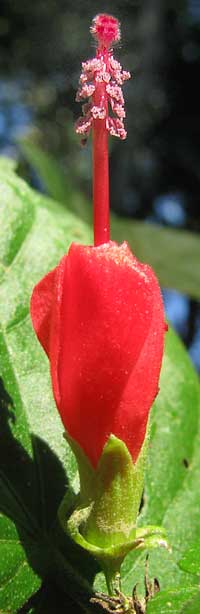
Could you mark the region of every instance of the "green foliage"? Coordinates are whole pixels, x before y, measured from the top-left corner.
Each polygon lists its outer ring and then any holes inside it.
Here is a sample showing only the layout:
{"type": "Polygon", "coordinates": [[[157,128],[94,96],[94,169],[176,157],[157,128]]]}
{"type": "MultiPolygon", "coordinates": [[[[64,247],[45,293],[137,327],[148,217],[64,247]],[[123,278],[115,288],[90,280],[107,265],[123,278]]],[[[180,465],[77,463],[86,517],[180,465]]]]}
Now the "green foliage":
{"type": "Polygon", "coordinates": [[[140,260],[149,263],[153,268],[157,275],[162,286],[168,288],[173,288],[179,291],[190,295],[195,298],[200,298],[200,269],[197,263],[200,261],[200,246],[199,235],[183,230],[168,229],[160,227],[154,224],[148,224],[144,222],[137,222],[114,217],[113,222],[113,236],[118,241],[127,240],[132,249],[140,260]]]}
{"type": "MultiPolygon", "coordinates": [[[[48,361],[36,339],[31,326],[29,314],[29,301],[33,285],[55,265],[73,240],[85,243],[91,242],[91,231],[89,226],[59,204],[34,192],[3,162],[0,166],[0,280],[0,300],[1,402],[0,423],[1,433],[0,466],[0,611],[4,614],[56,614],[56,594],[65,609],[76,613],[97,611],[89,602],[93,580],[97,572],[95,586],[102,590],[105,586],[102,575],[94,561],[71,543],[63,534],[56,523],[57,508],[68,486],[76,490],[78,485],[76,462],[63,436],[63,428],[52,398],[48,361]],[[30,598],[30,607],[24,605],[30,598]]],[[[200,538],[199,511],[199,491],[200,487],[199,395],[198,379],[183,347],[171,331],[167,336],[165,358],[162,371],[161,390],[152,412],[151,442],[144,497],[144,504],[140,518],[140,527],[149,524],[164,524],[173,551],[161,549],[150,555],[150,577],[157,576],[161,585],[161,592],[149,605],[149,614],[164,614],[168,611],[166,603],[177,599],[185,592],[181,605],[190,607],[191,597],[197,599],[197,577],[180,569],[177,564],[186,548],[200,538]],[[160,598],[160,609],[155,609],[160,598]]],[[[129,554],[124,562],[122,572],[123,590],[130,594],[136,581],[142,591],[145,555],[129,554]]],[[[191,609],[177,610],[176,602],[169,612],[191,614],[191,609]]]]}
{"type": "Polygon", "coordinates": [[[87,222],[92,223],[92,214],[91,207],[82,193],[74,188],[71,178],[62,168],[58,162],[48,153],[44,151],[37,145],[28,139],[20,140],[20,148],[25,158],[36,171],[43,184],[44,188],[50,197],[65,205],[68,211],[71,211],[82,219],[87,222]]]}
{"type": "Polygon", "coordinates": [[[147,614],[199,614],[199,609],[193,609],[195,604],[200,604],[200,592],[193,588],[187,588],[185,589],[169,591],[163,591],[162,593],[158,593],[156,597],[150,602],[147,608],[147,614]],[[192,610],[189,608],[192,607],[192,610]]]}
{"type": "MultiPolygon", "coordinates": [[[[13,513],[15,519],[16,525],[10,520],[8,516],[0,514],[0,553],[1,557],[0,562],[0,604],[1,612],[12,612],[17,611],[20,606],[26,602],[30,595],[34,593],[40,588],[41,582],[40,577],[32,565],[35,556],[39,562],[39,549],[36,553],[36,548],[31,539],[29,543],[29,552],[28,556],[23,542],[22,525],[20,535],[16,528],[18,522],[17,515],[15,515],[14,507],[16,502],[14,494],[13,501],[10,497],[10,508],[6,510],[9,515],[13,513]]],[[[0,479],[1,500],[3,505],[5,504],[6,494],[2,486],[3,476],[0,479]]],[[[6,486],[9,488],[10,484],[6,486]]]]}
{"type": "Polygon", "coordinates": [[[183,554],[183,556],[179,562],[179,564],[180,568],[191,573],[196,575],[200,575],[200,539],[197,539],[195,543],[191,545],[189,549],[186,550],[183,554]]]}
{"type": "Polygon", "coordinates": [[[181,614],[199,614],[200,610],[200,591],[198,591],[192,596],[184,606],[181,614]]]}

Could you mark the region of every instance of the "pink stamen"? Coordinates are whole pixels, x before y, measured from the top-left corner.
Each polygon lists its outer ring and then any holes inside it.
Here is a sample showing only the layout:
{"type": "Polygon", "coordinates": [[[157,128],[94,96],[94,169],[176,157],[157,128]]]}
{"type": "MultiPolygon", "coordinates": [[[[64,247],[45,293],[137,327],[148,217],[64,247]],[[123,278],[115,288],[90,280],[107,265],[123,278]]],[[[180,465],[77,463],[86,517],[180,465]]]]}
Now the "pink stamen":
{"type": "Polygon", "coordinates": [[[98,44],[95,58],[82,63],[82,72],[80,78],[78,91],[76,97],[77,102],[88,97],[89,102],[83,105],[83,117],[79,118],[75,125],[76,132],[87,138],[92,127],[93,131],[93,192],[94,214],[94,244],[98,245],[109,241],[110,236],[109,223],[109,175],[108,152],[108,134],[124,139],[127,137],[123,121],[125,117],[124,100],[121,87],[126,79],[130,79],[130,73],[122,70],[120,63],[114,59],[111,45],[120,40],[120,28],[118,20],[109,15],[101,14],[95,17],[92,23],[91,32],[98,44]],[[109,110],[113,112],[109,116],[109,110]]]}

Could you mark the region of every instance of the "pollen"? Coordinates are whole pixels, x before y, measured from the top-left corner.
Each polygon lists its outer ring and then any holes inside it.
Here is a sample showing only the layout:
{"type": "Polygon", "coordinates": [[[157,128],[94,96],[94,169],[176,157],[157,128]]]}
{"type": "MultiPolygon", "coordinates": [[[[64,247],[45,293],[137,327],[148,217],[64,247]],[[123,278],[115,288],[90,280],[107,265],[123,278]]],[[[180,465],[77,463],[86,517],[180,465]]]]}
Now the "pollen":
{"type": "Polygon", "coordinates": [[[87,138],[91,129],[96,121],[103,120],[105,128],[111,135],[125,140],[126,134],[123,121],[125,117],[124,100],[122,91],[122,87],[125,81],[130,78],[130,73],[122,69],[121,65],[113,56],[113,51],[111,44],[118,41],[120,37],[119,23],[117,19],[109,15],[101,14],[95,17],[92,23],[91,30],[92,35],[97,39],[98,45],[95,57],[82,63],[82,71],[79,82],[79,87],[76,96],[77,101],[89,100],[82,105],[83,116],[77,120],[75,127],[77,133],[87,138]]]}

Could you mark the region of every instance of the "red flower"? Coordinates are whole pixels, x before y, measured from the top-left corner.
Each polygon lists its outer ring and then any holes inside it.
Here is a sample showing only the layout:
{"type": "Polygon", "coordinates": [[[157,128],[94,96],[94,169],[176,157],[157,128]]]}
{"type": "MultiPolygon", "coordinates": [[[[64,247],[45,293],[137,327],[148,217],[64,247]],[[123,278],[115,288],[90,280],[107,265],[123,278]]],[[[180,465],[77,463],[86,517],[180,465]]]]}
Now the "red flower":
{"type": "Polygon", "coordinates": [[[121,86],[130,76],[114,58],[111,44],[120,38],[119,21],[110,15],[100,14],[93,21],[91,31],[98,43],[96,57],[82,64],[82,72],[77,97],[79,101],[89,96],[89,102],[83,106],[83,116],[76,125],[77,133],[87,136],[91,127],[93,131],[93,173],[94,247],[72,244],[69,251],[54,270],[44,277],[34,289],[31,302],[31,315],[35,331],[50,360],[52,383],[55,400],[65,427],[69,435],[78,442],[94,466],[98,463],[104,445],[111,433],[125,442],[135,463],[144,440],[149,410],[157,393],[159,376],[163,351],[164,319],[162,300],[157,280],[151,268],[138,262],[126,243],[119,245],[109,241],[109,184],[108,161],[108,134],[115,134],[123,139],[126,135],[123,122],[125,114],[121,86]]]}
{"type": "Polygon", "coordinates": [[[139,263],[125,242],[120,246],[112,241],[95,247],[72,244],[67,255],[63,257],[57,267],[43,278],[34,289],[31,302],[31,314],[34,328],[41,343],[49,358],[54,396],[65,428],[70,436],[77,441],[94,466],[96,466],[104,446],[111,433],[125,442],[135,463],[144,439],[149,411],[158,390],[158,382],[163,351],[164,325],[163,305],[158,283],[154,274],[149,266],[139,263]]]}

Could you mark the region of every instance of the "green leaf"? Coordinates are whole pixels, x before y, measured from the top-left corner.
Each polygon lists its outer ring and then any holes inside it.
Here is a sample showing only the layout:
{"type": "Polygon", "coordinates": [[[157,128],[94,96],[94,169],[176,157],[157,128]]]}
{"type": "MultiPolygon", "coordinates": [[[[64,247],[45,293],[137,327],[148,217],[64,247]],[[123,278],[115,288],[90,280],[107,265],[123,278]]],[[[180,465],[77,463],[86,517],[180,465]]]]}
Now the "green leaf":
{"type": "Polygon", "coordinates": [[[176,590],[170,590],[159,593],[150,601],[147,607],[147,614],[199,614],[199,611],[191,610],[187,611],[187,604],[193,602],[193,598],[199,600],[200,592],[191,587],[186,589],[176,590]]]}
{"type": "Polygon", "coordinates": [[[187,571],[190,573],[200,575],[200,539],[198,539],[195,543],[191,545],[189,549],[188,549],[184,552],[183,556],[179,562],[179,565],[182,570],[187,571]]]}
{"type": "Polygon", "coordinates": [[[181,612],[181,614],[199,614],[200,610],[200,592],[198,591],[199,592],[195,594],[184,606],[181,612]]]}
{"type": "MultiPolygon", "coordinates": [[[[167,229],[154,224],[136,221],[112,214],[111,219],[111,234],[113,239],[119,242],[126,240],[133,251],[141,261],[146,262],[152,266],[159,279],[161,286],[168,288],[174,288],[195,298],[200,298],[200,268],[198,264],[200,260],[200,246],[199,235],[185,230],[167,229]]],[[[87,200],[77,187],[73,184],[70,177],[66,175],[55,159],[30,140],[26,139],[20,143],[23,153],[26,158],[36,170],[43,182],[49,195],[62,202],[72,211],[88,223],[92,223],[92,212],[91,207],[87,200]]]]}
{"type": "Polygon", "coordinates": [[[200,261],[200,244],[199,235],[188,231],[163,228],[155,224],[151,224],[142,222],[136,222],[129,219],[125,220],[113,215],[111,225],[113,238],[119,242],[126,240],[140,261],[146,262],[152,266],[159,279],[161,286],[168,288],[173,288],[194,298],[200,298],[200,268],[197,263],[200,261]]]}
{"type": "Polygon", "coordinates": [[[0,514],[0,612],[10,613],[14,614],[18,609],[27,599],[32,594],[40,588],[41,580],[30,564],[30,558],[33,560],[35,556],[35,545],[30,540],[29,555],[29,559],[20,539],[15,526],[8,517],[0,514]]]}
{"type": "Polygon", "coordinates": [[[32,142],[31,138],[20,140],[20,148],[25,158],[36,171],[42,182],[49,196],[65,205],[68,211],[71,211],[82,219],[87,222],[92,223],[92,210],[90,204],[81,192],[75,188],[72,183],[71,178],[62,168],[61,166],[52,155],[42,150],[37,144],[32,142]]]}
{"type": "Polygon", "coordinates": [[[17,164],[16,160],[9,158],[5,158],[2,156],[0,157],[0,161],[1,171],[3,171],[7,175],[10,171],[11,173],[16,170],[17,166],[17,164]]]}
{"type": "Polygon", "coordinates": [[[60,166],[57,162],[50,154],[45,152],[38,146],[26,138],[20,142],[20,147],[23,153],[26,158],[38,173],[48,193],[52,198],[61,202],[67,202],[69,194],[69,189],[65,175],[60,166]]]}

